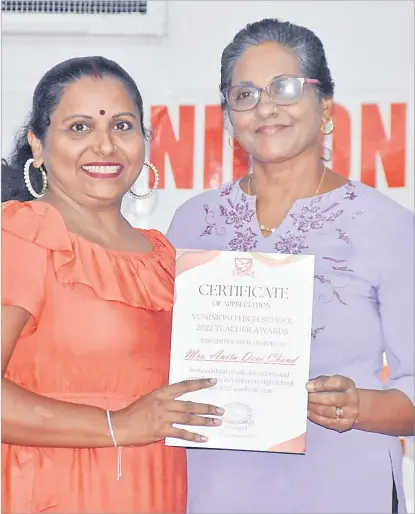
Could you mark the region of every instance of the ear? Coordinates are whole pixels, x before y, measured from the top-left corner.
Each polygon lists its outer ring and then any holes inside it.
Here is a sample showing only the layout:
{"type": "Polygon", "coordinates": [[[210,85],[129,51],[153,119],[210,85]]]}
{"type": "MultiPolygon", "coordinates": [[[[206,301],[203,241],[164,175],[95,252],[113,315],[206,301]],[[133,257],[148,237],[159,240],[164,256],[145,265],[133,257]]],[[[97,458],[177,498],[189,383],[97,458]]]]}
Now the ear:
{"type": "Polygon", "coordinates": [[[333,105],[334,103],[332,98],[324,98],[322,102],[322,122],[324,125],[327,124],[332,117],[333,105]]]}
{"type": "Polygon", "coordinates": [[[33,132],[29,129],[27,136],[27,139],[30,146],[31,147],[34,160],[34,166],[38,168],[43,164],[43,149],[41,141],[35,136],[33,132]]]}

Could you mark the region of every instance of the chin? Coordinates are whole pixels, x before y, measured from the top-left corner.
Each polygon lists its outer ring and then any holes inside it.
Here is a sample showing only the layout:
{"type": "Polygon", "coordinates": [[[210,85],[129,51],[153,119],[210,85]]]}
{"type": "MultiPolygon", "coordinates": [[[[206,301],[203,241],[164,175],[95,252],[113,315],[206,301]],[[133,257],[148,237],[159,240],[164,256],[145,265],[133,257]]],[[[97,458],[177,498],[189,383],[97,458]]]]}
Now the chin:
{"type": "Polygon", "coordinates": [[[284,162],[291,159],[293,157],[285,153],[278,153],[270,151],[271,152],[263,152],[254,156],[253,156],[255,160],[264,164],[270,164],[274,163],[276,164],[284,162]]]}
{"type": "Polygon", "coordinates": [[[117,190],[116,191],[105,188],[88,191],[87,194],[91,201],[97,202],[110,203],[116,203],[121,201],[126,192],[117,190]]]}

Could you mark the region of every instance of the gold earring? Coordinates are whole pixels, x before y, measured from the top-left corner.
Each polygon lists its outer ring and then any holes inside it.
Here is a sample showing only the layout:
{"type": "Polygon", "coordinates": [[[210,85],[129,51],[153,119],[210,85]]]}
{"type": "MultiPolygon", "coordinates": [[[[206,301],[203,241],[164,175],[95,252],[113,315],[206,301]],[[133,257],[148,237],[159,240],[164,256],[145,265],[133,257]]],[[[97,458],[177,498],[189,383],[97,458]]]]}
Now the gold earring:
{"type": "Polygon", "coordinates": [[[333,133],[335,126],[333,120],[330,118],[326,123],[323,121],[320,128],[321,131],[324,136],[327,136],[333,133]],[[329,126],[328,130],[326,129],[326,125],[330,125],[329,126]]]}
{"type": "Polygon", "coordinates": [[[234,143],[234,138],[233,136],[229,136],[228,141],[229,146],[233,149],[234,149],[236,145],[234,143]]]}

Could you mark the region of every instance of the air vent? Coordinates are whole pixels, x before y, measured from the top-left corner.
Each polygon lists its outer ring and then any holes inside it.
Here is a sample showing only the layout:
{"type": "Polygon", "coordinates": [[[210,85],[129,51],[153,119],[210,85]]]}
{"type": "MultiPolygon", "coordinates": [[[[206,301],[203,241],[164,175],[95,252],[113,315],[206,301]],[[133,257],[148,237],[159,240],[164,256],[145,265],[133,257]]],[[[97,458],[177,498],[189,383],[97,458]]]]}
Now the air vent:
{"type": "Polygon", "coordinates": [[[167,32],[167,0],[25,0],[2,0],[2,35],[11,34],[65,35],[76,34],[100,35],[111,36],[164,36],[167,32]]]}
{"type": "Polygon", "coordinates": [[[41,0],[2,0],[2,11],[17,14],[42,13],[53,14],[89,14],[93,15],[100,14],[118,14],[135,13],[146,14],[147,10],[147,0],[114,0],[41,0]]]}

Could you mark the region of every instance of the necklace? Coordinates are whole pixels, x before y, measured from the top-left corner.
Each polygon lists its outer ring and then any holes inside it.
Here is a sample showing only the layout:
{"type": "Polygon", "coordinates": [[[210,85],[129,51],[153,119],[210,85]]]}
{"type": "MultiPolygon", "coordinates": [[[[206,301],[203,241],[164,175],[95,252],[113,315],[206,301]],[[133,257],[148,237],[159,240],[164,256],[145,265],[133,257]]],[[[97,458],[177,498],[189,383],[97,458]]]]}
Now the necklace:
{"type": "MultiPolygon", "coordinates": [[[[327,167],[324,167],[323,173],[322,173],[320,182],[313,196],[317,196],[318,195],[325,178],[327,170],[327,167]]],[[[263,231],[271,233],[271,234],[275,232],[276,228],[269,228],[263,225],[264,224],[259,224],[259,228],[263,231]]],[[[251,191],[252,175],[249,175],[248,180],[247,189],[248,195],[251,195],[251,191]]]]}

